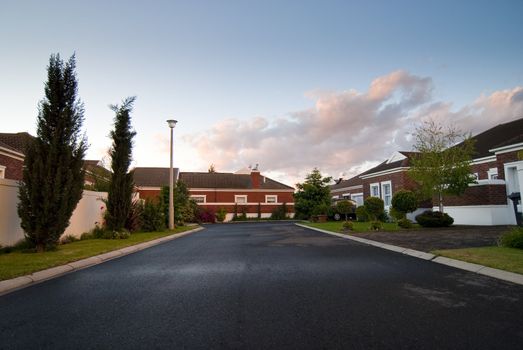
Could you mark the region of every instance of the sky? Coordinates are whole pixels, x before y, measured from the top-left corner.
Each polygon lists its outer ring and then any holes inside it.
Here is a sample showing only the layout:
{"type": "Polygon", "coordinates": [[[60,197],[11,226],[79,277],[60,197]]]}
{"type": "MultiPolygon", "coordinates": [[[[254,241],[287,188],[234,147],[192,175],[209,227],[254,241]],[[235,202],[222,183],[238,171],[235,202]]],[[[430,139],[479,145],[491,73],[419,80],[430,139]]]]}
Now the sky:
{"type": "Polygon", "coordinates": [[[136,133],[133,166],[169,166],[169,130],[166,119],[177,119],[174,147],[174,164],[183,171],[206,171],[211,163],[220,172],[231,172],[257,163],[262,173],[290,185],[300,181],[316,166],[325,175],[348,178],[384,160],[396,151],[412,149],[412,132],[426,120],[432,119],[474,134],[501,123],[523,117],[523,1],[400,1],[271,1],[52,1],[0,0],[0,132],[28,131],[35,136],[39,101],[43,98],[46,69],[51,54],[59,53],[64,59],[76,53],[79,95],[85,106],[84,130],[89,140],[88,159],[101,159],[112,144],[108,136],[113,124],[114,112],[107,106],[118,103],[128,96],[138,96],[131,116],[136,133]]]}

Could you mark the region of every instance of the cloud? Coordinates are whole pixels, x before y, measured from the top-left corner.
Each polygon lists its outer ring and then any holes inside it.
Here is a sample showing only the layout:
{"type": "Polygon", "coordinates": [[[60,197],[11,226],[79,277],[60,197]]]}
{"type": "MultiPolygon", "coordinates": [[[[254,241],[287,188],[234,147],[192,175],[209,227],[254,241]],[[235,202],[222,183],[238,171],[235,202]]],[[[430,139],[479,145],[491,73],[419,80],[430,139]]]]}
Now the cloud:
{"type": "Polygon", "coordinates": [[[382,161],[396,150],[410,150],[412,145],[411,134],[417,125],[429,118],[445,122],[451,122],[464,131],[476,133],[501,122],[523,116],[523,87],[518,87],[508,90],[497,91],[489,95],[482,95],[470,104],[457,111],[452,111],[452,103],[433,100],[433,80],[429,77],[421,77],[399,70],[373,80],[365,93],[352,90],[339,92],[325,91],[315,91],[307,94],[314,102],[314,106],[306,110],[297,111],[278,118],[255,117],[249,120],[227,119],[218,122],[207,130],[181,137],[184,143],[193,148],[204,164],[215,164],[218,171],[233,171],[251,164],[259,163],[263,172],[289,184],[299,181],[314,167],[318,167],[323,173],[336,177],[342,174],[350,177],[382,161]]]}

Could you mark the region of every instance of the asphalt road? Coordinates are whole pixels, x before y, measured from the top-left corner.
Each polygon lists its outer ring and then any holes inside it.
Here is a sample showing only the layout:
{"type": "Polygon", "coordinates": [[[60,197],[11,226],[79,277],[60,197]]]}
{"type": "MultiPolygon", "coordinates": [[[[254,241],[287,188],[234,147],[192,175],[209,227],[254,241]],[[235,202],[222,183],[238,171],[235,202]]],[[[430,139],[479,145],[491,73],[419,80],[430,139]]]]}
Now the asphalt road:
{"type": "Polygon", "coordinates": [[[130,255],[49,281],[0,297],[0,348],[5,349],[131,349],[275,349],[279,348],[300,349],[523,349],[523,286],[497,280],[301,228],[289,223],[246,223],[208,226],[206,230],[130,255]]]}

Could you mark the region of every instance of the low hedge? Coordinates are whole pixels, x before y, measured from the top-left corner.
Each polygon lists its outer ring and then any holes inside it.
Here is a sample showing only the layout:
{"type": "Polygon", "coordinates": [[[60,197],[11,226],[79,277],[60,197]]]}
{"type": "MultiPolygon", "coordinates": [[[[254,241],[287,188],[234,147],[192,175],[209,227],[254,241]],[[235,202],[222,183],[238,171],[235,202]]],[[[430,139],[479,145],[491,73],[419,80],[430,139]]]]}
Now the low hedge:
{"type": "Polygon", "coordinates": [[[519,228],[515,228],[508,232],[503,235],[500,239],[500,245],[504,247],[508,247],[512,248],[523,249],[523,227],[517,227],[519,228]]]}
{"type": "Polygon", "coordinates": [[[454,219],[447,214],[436,211],[435,212],[428,210],[420,214],[415,217],[416,221],[423,227],[447,227],[453,225],[454,219]]]}

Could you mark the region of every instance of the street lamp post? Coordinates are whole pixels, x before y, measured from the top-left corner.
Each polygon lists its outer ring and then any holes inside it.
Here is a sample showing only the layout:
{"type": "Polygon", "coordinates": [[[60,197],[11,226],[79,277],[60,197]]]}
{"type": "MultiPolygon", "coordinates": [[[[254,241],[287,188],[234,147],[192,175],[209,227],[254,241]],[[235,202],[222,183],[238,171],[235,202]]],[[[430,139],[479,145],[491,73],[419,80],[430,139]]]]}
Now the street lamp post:
{"type": "Polygon", "coordinates": [[[178,121],[170,119],[171,120],[167,120],[170,130],[170,160],[169,183],[169,230],[173,230],[175,228],[174,217],[174,206],[173,175],[173,130],[178,121]]]}

